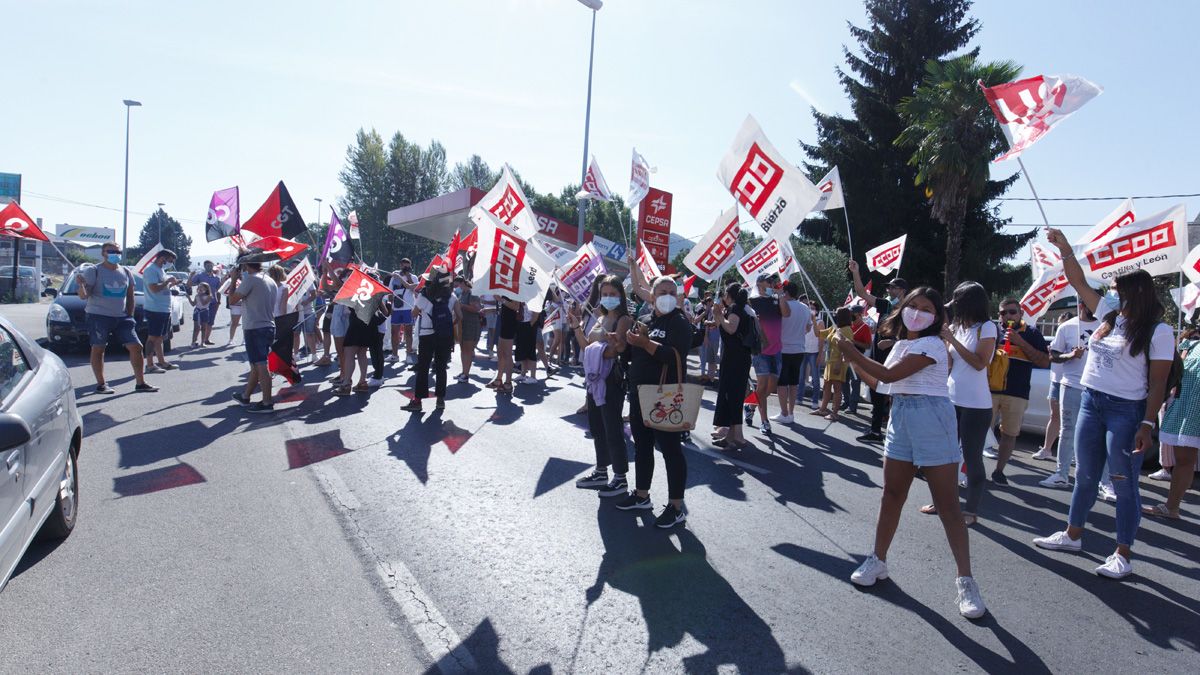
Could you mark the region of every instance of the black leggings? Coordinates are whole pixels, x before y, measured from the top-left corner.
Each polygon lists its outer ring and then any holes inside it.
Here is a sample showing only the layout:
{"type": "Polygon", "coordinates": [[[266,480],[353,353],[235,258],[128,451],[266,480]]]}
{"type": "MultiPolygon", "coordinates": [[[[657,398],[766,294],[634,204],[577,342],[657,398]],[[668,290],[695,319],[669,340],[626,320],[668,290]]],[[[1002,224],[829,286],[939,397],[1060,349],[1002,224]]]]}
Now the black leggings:
{"type": "Polygon", "coordinates": [[[373,369],[373,379],[382,380],[384,376],[384,359],[385,359],[383,347],[384,339],[384,335],[376,330],[369,347],[369,351],[373,369]]]}
{"type": "Polygon", "coordinates": [[[615,474],[624,476],[628,471],[628,453],[624,435],[624,424],[622,418],[624,398],[624,392],[618,387],[607,386],[604,405],[597,406],[590,393],[586,395],[588,421],[595,448],[597,469],[612,466],[615,474]]]}
{"type": "Polygon", "coordinates": [[[878,434],[883,434],[884,427],[890,410],[890,398],[888,395],[879,393],[873,389],[869,392],[872,404],[871,421],[871,432],[878,434]]]}
{"type": "Polygon", "coordinates": [[[635,447],[636,483],[636,490],[649,491],[652,481],[655,463],[654,450],[656,445],[663,455],[667,473],[668,489],[668,499],[684,499],[687,476],[686,460],[682,452],[682,433],[656,430],[644,425],[637,392],[636,385],[631,385],[629,418],[631,431],[635,447]]]}
{"type": "Polygon", "coordinates": [[[418,337],[418,354],[416,372],[415,396],[418,401],[429,396],[429,368],[433,365],[436,382],[435,395],[439,398],[444,398],[447,382],[447,371],[452,343],[451,339],[440,339],[432,335],[424,335],[418,337]]]}
{"type": "Polygon", "coordinates": [[[964,461],[967,469],[967,491],[963,511],[977,515],[986,482],[986,472],[982,454],[988,430],[991,424],[993,412],[991,409],[978,409],[955,406],[960,444],[964,461]]]}

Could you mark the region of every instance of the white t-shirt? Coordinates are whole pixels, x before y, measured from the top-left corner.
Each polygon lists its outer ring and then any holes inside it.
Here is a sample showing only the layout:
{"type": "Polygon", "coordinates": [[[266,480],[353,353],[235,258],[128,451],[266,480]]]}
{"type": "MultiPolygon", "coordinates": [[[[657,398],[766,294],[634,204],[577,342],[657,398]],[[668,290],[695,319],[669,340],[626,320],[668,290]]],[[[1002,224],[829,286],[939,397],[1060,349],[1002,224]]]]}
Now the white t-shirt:
{"type": "MultiPolygon", "coordinates": [[[[406,309],[411,310],[414,306],[414,292],[403,285],[400,280],[394,277],[389,280],[389,288],[394,292],[394,309],[406,309]]],[[[410,283],[413,283],[418,279],[410,274],[406,280],[410,283]]]]}
{"type": "MultiPolygon", "coordinates": [[[[1146,398],[1148,393],[1148,374],[1147,359],[1144,353],[1132,356],[1126,342],[1124,317],[1118,316],[1114,328],[1103,339],[1096,339],[1094,334],[1089,340],[1088,355],[1080,383],[1084,387],[1127,400],[1141,400],[1146,398]]],[[[1172,330],[1167,323],[1159,323],[1155,328],[1149,347],[1149,361],[1172,361],[1175,347],[1172,330]]],[[[1118,302],[1106,295],[1101,300],[1095,312],[1096,317],[1102,317],[1119,308],[1118,302]]]]}
{"type": "Polygon", "coordinates": [[[819,350],[819,337],[817,333],[817,327],[814,321],[811,320],[811,308],[810,310],[810,320],[813,330],[805,335],[804,346],[803,353],[816,354],[819,350]]]}
{"type": "MultiPolygon", "coordinates": [[[[992,399],[987,376],[987,367],[977,370],[958,355],[957,350],[949,351],[951,358],[951,369],[948,382],[950,398],[954,405],[965,408],[976,409],[992,409],[992,399]]],[[[958,326],[953,329],[955,338],[971,352],[975,352],[980,342],[989,338],[995,340],[998,336],[996,324],[991,321],[985,321],[977,325],[968,327],[958,326]]]]}
{"type": "MultiPolygon", "coordinates": [[[[782,354],[799,354],[807,351],[807,336],[812,322],[811,311],[808,306],[795,299],[786,301],[790,311],[790,315],[782,318],[781,330],[782,354]]],[[[814,343],[812,351],[817,351],[814,343]]]]}
{"type": "Polygon", "coordinates": [[[1075,388],[1081,388],[1080,382],[1087,359],[1086,349],[1091,335],[1101,324],[1101,320],[1082,321],[1078,316],[1065,322],[1059,326],[1049,348],[1050,350],[1064,354],[1069,353],[1078,346],[1085,347],[1085,353],[1079,358],[1060,364],[1051,364],[1052,374],[1057,368],[1057,376],[1052,375],[1052,381],[1059,382],[1075,388]]]}
{"type": "Polygon", "coordinates": [[[910,340],[898,340],[887,357],[885,367],[892,367],[911,354],[923,355],[933,359],[934,363],[903,379],[890,383],[888,393],[893,395],[900,394],[912,394],[944,397],[949,398],[948,378],[949,374],[949,356],[946,346],[938,336],[929,336],[910,340]]]}
{"type": "MultiPolygon", "coordinates": [[[[434,331],[431,314],[433,307],[431,302],[423,293],[418,295],[414,303],[413,307],[421,312],[418,322],[419,336],[424,336],[433,335],[434,331]]],[[[457,298],[451,293],[448,302],[448,306],[451,313],[453,313],[457,304],[457,298]]]]}

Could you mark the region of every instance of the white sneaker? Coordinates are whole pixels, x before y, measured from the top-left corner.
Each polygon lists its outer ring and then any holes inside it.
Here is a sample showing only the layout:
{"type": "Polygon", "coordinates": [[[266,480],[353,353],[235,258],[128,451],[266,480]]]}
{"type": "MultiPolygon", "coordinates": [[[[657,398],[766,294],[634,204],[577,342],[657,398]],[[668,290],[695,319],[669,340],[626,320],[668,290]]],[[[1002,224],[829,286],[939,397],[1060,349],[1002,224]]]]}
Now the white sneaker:
{"type": "Polygon", "coordinates": [[[1148,475],[1148,479],[1159,481],[1171,481],[1171,472],[1165,468],[1161,468],[1161,469],[1148,475]]]}
{"type": "Polygon", "coordinates": [[[1044,448],[1039,448],[1038,451],[1032,454],[1031,458],[1035,460],[1054,461],[1056,456],[1051,452],[1044,448]]]}
{"type": "Polygon", "coordinates": [[[780,413],[770,417],[771,420],[781,424],[790,424],[794,422],[793,416],[788,416],[780,413]]]}
{"type": "Polygon", "coordinates": [[[850,580],[855,584],[861,586],[870,586],[875,584],[879,580],[888,578],[887,564],[872,553],[852,574],[850,580]]]}
{"type": "Polygon", "coordinates": [[[769,436],[772,434],[771,426],[769,422],[764,420],[761,425],[759,431],[760,435],[769,436]]]}
{"type": "Polygon", "coordinates": [[[983,452],[983,456],[987,458],[993,459],[997,459],[999,457],[999,453],[995,450],[991,448],[986,448],[983,452]]]}
{"type": "Polygon", "coordinates": [[[390,354],[385,357],[384,361],[389,364],[393,364],[398,362],[398,357],[394,354],[390,354]]]}
{"type": "Polygon", "coordinates": [[[1081,550],[1081,539],[1075,541],[1069,537],[1066,531],[1060,531],[1046,537],[1041,537],[1033,539],[1033,543],[1038,547],[1050,550],[1060,550],[1077,552],[1081,550]]]}
{"type": "Polygon", "coordinates": [[[1118,500],[1111,482],[1101,482],[1099,486],[1098,495],[1103,501],[1114,503],[1118,500]]]}
{"type": "Polygon", "coordinates": [[[961,615],[969,619],[976,619],[982,617],[986,612],[986,608],[977,584],[972,577],[957,577],[956,582],[958,607],[961,615]]]}
{"type": "Polygon", "coordinates": [[[968,487],[968,479],[965,473],[959,472],[959,478],[958,483],[959,487],[965,488],[968,487]]]}
{"type": "Polygon", "coordinates": [[[1048,488],[1065,489],[1070,489],[1071,485],[1070,481],[1055,473],[1038,483],[1040,486],[1048,488]]]}
{"type": "Polygon", "coordinates": [[[1129,561],[1123,556],[1118,553],[1114,553],[1106,559],[1104,564],[1095,568],[1095,572],[1099,575],[1114,579],[1120,579],[1132,574],[1132,567],[1129,561]]]}
{"type": "Polygon", "coordinates": [[[377,378],[367,378],[367,384],[369,388],[377,388],[381,386],[384,380],[377,378]]]}

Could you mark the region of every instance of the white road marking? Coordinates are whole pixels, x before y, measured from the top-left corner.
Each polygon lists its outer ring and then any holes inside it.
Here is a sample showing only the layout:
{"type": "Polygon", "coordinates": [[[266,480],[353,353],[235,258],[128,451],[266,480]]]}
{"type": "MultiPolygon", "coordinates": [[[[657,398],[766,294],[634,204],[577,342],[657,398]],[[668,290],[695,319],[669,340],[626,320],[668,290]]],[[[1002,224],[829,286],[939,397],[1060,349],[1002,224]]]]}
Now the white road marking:
{"type": "Polygon", "coordinates": [[[470,653],[462,644],[462,640],[448,624],[406,566],[399,559],[377,565],[377,570],[390,594],[397,603],[430,657],[436,664],[439,670],[446,675],[477,672],[478,666],[470,653]]]}
{"type": "Polygon", "coordinates": [[[705,455],[718,460],[726,462],[752,472],[763,475],[770,474],[769,470],[752,464],[731,458],[713,450],[697,446],[684,446],[691,450],[705,455]]]}

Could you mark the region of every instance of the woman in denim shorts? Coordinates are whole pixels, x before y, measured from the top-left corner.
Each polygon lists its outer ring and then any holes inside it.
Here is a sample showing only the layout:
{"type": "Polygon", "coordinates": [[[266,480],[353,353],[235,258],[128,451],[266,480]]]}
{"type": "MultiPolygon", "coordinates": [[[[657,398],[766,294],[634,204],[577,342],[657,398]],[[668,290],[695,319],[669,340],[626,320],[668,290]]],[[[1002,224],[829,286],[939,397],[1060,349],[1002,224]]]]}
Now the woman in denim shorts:
{"type": "Polygon", "coordinates": [[[940,336],[946,313],[939,292],[923,286],[911,292],[880,326],[880,335],[897,340],[882,366],[859,352],[845,335],[837,335],[843,355],[873,390],[888,392],[893,400],[885,442],[884,483],[873,551],[852,575],[851,582],[865,587],[888,577],[886,556],[898,525],[902,509],[917,468],[922,469],[957,566],[957,603],[961,615],[974,620],[987,612],[971,571],[968,533],[960,511],[957,476],[961,458],[954,407],[949,396],[949,353],[940,336]]]}

